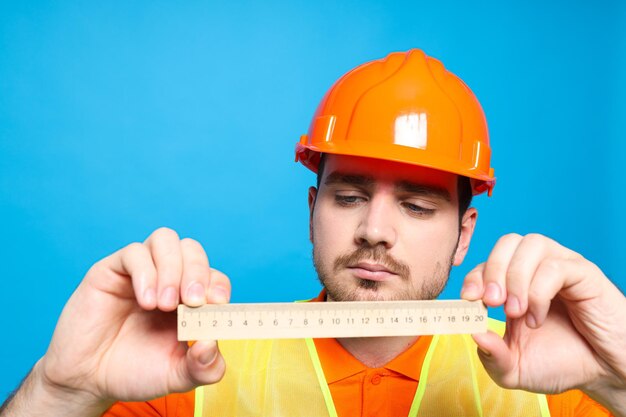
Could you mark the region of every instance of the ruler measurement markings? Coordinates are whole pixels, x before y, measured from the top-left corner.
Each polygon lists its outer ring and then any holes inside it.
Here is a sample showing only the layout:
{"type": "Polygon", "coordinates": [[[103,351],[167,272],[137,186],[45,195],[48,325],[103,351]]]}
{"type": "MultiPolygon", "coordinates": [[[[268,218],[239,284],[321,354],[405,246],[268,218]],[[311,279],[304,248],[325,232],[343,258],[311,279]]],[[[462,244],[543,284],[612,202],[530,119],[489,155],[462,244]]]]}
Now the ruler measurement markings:
{"type": "Polygon", "coordinates": [[[483,305],[457,300],[451,303],[439,301],[421,303],[410,302],[356,303],[288,303],[206,306],[194,309],[183,306],[179,307],[179,340],[194,340],[210,338],[219,339],[306,337],[352,337],[482,332],[486,329],[486,312],[483,305]],[[202,326],[208,321],[210,326],[202,326]],[[191,324],[197,322],[198,326],[191,324]]]}

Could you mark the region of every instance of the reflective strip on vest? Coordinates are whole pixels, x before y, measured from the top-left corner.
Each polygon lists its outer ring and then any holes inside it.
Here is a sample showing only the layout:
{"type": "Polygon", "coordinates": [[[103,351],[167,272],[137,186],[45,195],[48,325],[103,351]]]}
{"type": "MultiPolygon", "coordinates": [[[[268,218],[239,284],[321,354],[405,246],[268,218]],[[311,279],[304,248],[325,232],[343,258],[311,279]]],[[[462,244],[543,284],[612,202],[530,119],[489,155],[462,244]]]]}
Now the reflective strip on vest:
{"type": "MultiPolygon", "coordinates": [[[[312,339],[286,339],[282,340],[252,340],[222,341],[219,345],[227,365],[225,377],[219,383],[197,388],[196,392],[194,417],[271,416],[323,416],[336,417],[337,413],[312,339]]],[[[519,390],[506,390],[496,385],[485,371],[476,353],[476,345],[468,334],[448,336],[434,336],[424,361],[417,390],[409,413],[411,417],[453,416],[480,417],[495,416],[520,417],[537,416],[546,417],[550,415],[545,395],[531,393],[519,390]]],[[[490,319],[490,328],[502,334],[504,325],[490,319]]]]}

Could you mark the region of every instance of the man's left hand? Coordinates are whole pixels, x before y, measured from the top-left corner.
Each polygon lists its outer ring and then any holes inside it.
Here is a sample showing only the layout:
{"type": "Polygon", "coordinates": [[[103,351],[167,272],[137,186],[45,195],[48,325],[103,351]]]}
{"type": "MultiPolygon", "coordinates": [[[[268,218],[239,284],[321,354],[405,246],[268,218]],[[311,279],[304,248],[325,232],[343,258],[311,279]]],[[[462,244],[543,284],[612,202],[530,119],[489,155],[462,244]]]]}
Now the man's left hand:
{"type": "Polygon", "coordinates": [[[626,298],[596,265],[575,252],[542,235],[532,234],[525,236],[511,234],[502,237],[494,247],[487,261],[479,265],[466,276],[461,295],[466,300],[481,300],[489,307],[504,306],[506,317],[506,332],[503,338],[492,332],[472,335],[479,348],[479,355],[486,369],[495,382],[504,387],[546,393],[558,393],[571,389],[580,389],[607,407],[616,415],[626,415],[626,327],[623,322],[626,317],[626,298]]]}

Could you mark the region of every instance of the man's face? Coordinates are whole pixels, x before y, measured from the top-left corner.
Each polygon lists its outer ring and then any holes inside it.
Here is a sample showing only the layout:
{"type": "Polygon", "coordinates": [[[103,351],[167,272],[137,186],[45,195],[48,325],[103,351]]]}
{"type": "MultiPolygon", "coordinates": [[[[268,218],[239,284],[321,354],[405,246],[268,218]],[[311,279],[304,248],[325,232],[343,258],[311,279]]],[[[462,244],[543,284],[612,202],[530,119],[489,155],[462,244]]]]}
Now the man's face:
{"type": "Polygon", "coordinates": [[[311,215],[310,233],[313,245],[314,263],[320,280],[327,290],[328,300],[340,301],[412,299],[434,299],[442,291],[448,278],[451,266],[460,264],[467,251],[476,220],[476,212],[472,207],[463,215],[459,232],[457,175],[401,163],[366,158],[328,154],[319,189],[309,189],[309,203],[311,215]]]}

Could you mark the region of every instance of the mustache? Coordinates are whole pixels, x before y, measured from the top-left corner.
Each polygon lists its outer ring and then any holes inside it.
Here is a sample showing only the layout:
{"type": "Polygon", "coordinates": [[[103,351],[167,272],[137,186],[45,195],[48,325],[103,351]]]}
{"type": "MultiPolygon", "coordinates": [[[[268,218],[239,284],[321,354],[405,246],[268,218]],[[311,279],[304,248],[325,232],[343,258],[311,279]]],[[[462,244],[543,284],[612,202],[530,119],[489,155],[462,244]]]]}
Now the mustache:
{"type": "Polygon", "coordinates": [[[335,273],[344,268],[346,268],[365,260],[372,260],[382,265],[390,271],[404,279],[408,279],[410,275],[410,269],[408,265],[396,259],[388,253],[384,246],[380,245],[374,246],[362,246],[351,253],[340,256],[335,260],[333,267],[335,273]]]}

